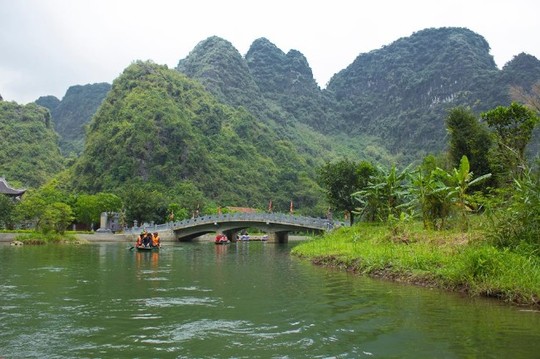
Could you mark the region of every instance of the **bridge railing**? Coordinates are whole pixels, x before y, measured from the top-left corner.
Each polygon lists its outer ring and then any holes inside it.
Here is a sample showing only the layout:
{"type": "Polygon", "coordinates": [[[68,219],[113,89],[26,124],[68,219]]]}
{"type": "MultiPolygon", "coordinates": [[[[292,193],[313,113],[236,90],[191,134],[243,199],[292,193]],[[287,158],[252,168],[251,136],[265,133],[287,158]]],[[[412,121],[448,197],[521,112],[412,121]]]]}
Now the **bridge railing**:
{"type": "Polygon", "coordinates": [[[188,219],[160,224],[151,224],[132,228],[132,233],[137,233],[144,229],[151,231],[162,231],[172,229],[186,228],[204,224],[215,224],[225,222],[251,222],[255,221],[259,222],[264,221],[268,223],[290,225],[297,225],[301,227],[316,228],[322,230],[330,230],[336,227],[346,225],[341,222],[336,222],[322,218],[309,217],[278,213],[225,213],[227,214],[208,215],[204,215],[188,219]]]}

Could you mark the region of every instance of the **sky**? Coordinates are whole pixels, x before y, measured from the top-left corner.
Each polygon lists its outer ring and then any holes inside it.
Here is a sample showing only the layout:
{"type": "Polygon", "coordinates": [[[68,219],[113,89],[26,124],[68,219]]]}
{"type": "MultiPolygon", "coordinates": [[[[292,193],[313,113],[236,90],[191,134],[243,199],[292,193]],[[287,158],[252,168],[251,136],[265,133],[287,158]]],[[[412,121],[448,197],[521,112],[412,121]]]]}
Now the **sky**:
{"type": "Polygon", "coordinates": [[[70,86],[102,82],[112,83],[134,60],[150,60],[173,68],[201,41],[211,36],[218,36],[230,42],[244,56],[254,40],[264,36],[285,53],[292,49],[300,51],[306,58],[320,87],[324,88],[331,77],[351,64],[358,55],[378,49],[398,39],[427,28],[452,27],[465,27],[483,36],[490,45],[492,55],[499,68],[521,52],[530,54],[540,59],[540,0],[436,0],[378,0],[374,1],[350,0],[209,0],[0,0],[0,94],[4,100],[25,104],[45,95],[53,95],[61,99],[70,86]]]}

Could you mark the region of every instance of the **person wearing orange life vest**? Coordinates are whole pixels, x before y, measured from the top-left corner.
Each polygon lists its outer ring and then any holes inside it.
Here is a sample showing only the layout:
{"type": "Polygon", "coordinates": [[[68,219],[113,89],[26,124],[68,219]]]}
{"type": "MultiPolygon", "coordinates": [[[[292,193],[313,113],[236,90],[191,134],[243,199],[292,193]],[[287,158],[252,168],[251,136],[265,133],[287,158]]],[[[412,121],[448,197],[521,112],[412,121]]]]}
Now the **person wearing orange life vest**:
{"type": "Polygon", "coordinates": [[[160,239],[158,232],[154,232],[152,238],[152,246],[155,247],[159,247],[161,246],[160,239]]]}
{"type": "Polygon", "coordinates": [[[142,246],[144,234],[144,232],[143,232],[137,237],[136,244],[137,247],[142,246]]]}

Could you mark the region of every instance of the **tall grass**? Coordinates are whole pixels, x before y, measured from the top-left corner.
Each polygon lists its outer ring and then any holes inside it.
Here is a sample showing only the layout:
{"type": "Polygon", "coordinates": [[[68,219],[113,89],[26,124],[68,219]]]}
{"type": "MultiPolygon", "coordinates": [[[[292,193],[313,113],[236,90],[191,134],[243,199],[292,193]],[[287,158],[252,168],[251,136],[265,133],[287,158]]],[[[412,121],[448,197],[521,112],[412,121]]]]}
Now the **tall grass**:
{"type": "Polygon", "coordinates": [[[466,292],[473,296],[477,295],[495,297],[510,302],[529,305],[540,305],[540,258],[497,248],[485,241],[481,233],[475,232],[466,233],[454,232],[425,231],[417,224],[407,225],[405,238],[392,238],[384,225],[363,224],[341,229],[299,245],[293,249],[293,255],[308,258],[317,263],[338,266],[364,274],[390,278],[430,286],[434,286],[466,292]]]}

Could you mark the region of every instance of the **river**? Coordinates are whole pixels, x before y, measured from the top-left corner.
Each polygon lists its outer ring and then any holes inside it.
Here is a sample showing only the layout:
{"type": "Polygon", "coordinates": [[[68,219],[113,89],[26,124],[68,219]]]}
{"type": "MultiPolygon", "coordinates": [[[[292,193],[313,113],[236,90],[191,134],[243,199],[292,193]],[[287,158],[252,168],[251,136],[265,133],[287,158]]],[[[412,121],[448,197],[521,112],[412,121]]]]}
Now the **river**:
{"type": "Polygon", "coordinates": [[[540,313],[503,305],[492,300],[472,299],[441,291],[375,280],[316,266],[288,254],[297,241],[286,244],[276,244],[261,242],[242,242],[219,246],[206,242],[184,243],[167,243],[159,252],[143,253],[130,249],[129,243],[96,243],[78,246],[56,245],[15,247],[0,244],[0,358],[336,358],[534,358],[540,356],[540,313]]]}

